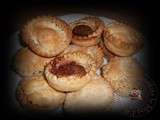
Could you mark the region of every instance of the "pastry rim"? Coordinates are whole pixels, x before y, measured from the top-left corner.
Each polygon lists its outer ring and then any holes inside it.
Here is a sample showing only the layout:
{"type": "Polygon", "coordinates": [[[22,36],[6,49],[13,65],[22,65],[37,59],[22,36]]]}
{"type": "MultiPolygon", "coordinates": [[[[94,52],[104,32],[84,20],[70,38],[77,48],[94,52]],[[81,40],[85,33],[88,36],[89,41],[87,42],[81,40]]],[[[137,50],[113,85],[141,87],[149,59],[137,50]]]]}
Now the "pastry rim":
{"type": "Polygon", "coordinates": [[[35,18],[34,18],[31,20],[25,25],[24,26],[21,32],[22,32],[22,36],[24,43],[26,43],[31,50],[37,54],[44,57],[52,57],[58,54],[63,51],[71,41],[72,35],[71,30],[68,24],[64,21],[57,17],[51,16],[39,16],[35,18]],[[32,35],[32,31],[34,31],[33,29],[35,26],[34,22],[35,23],[37,24],[44,23],[40,26],[44,26],[42,27],[47,28],[55,30],[59,35],[62,39],[61,43],[62,42],[64,42],[64,46],[65,45],[63,50],[61,50],[62,48],[60,50],[62,51],[58,51],[59,53],[54,53],[52,49],[52,54],[48,49],[48,51],[43,49],[43,51],[36,37],[36,39],[35,41],[34,39],[35,36],[32,35]]]}
{"type": "MultiPolygon", "coordinates": [[[[62,106],[62,105],[65,100],[66,94],[61,92],[59,92],[53,89],[49,86],[45,80],[44,76],[34,76],[32,77],[26,77],[21,80],[18,85],[16,91],[16,98],[20,105],[24,108],[28,110],[35,111],[46,111],[51,110],[55,109],[54,110],[61,106],[62,106]],[[30,95],[35,94],[36,91],[37,93],[37,90],[33,90],[32,92],[26,93],[25,89],[26,85],[25,84],[29,85],[34,83],[35,84],[33,81],[42,82],[40,83],[45,83],[44,87],[45,86],[46,87],[47,84],[48,88],[45,88],[46,89],[50,92],[50,93],[54,91],[55,92],[57,93],[55,94],[59,94],[59,99],[63,99],[62,98],[64,99],[55,103],[54,104],[54,100],[52,104],[46,107],[40,106],[42,105],[32,103],[32,100],[29,99],[33,99],[35,98],[30,98],[30,95]]],[[[41,92],[43,88],[44,89],[43,87],[41,90],[40,88],[41,92]]],[[[41,86],[39,87],[41,88],[41,86]]]]}
{"type": "Polygon", "coordinates": [[[88,83],[93,75],[94,74],[95,74],[96,69],[94,60],[88,55],[86,54],[84,54],[80,52],[75,52],[71,53],[68,53],[64,55],[63,55],[65,59],[67,59],[72,60],[76,62],[84,67],[87,74],[81,77],[80,77],[76,75],[66,76],[66,77],[64,76],[59,78],[55,75],[54,75],[50,72],[51,66],[50,62],[45,68],[45,72],[44,73],[47,80],[50,86],[56,89],[56,90],[69,92],[70,91],[75,91],[81,88],[88,83]],[[80,62],[79,59],[84,59],[84,58],[86,59],[88,63],[84,63],[88,66],[86,66],[82,64],[78,62],[80,62]]]}
{"type": "Polygon", "coordinates": [[[84,25],[88,24],[86,25],[90,26],[90,22],[95,22],[98,27],[93,33],[86,36],[79,36],[72,34],[72,43],[82,46],[90,46],[95,45],[99,43],[99,38],[100,38],[104,28],[104,23],[100,18],[93,16],[89,16],[82,18],[71,23],[70,24],[72,30],[76,25],[84,25]]]}
{"type": "Polygon", "coordinates": [[[103,35],[104,43],[106,47],[109,50],[115,54],[119,56],[129,56],[134,54],[140,50],[143,46],[142,36],[139,32],[132,28],[128,25],[122,23],[114,22],[112,23],[107,26],[106,25],[104,31],[103,35]],[[116,32],[114,35],[114,31],[111,31],[112,27],[116,26],[117,25],[119,27],[124,27],[126,29],[131,31],[132,32],[131,35],[133,35],[129,37],[130,41],[125,41],[127,40],[121,39],[118,35],[117,37],[116,32]],[[120,44],[117,44],[117,42],[118,40],[119,41],[118,43],[120,44]]]}

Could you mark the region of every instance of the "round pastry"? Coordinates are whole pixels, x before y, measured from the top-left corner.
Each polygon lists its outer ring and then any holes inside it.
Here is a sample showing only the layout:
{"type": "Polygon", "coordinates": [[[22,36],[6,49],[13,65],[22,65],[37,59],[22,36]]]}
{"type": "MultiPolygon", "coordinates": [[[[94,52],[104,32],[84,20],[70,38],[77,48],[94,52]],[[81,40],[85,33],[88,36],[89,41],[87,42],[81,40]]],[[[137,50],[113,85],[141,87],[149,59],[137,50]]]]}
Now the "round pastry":
{"type": "Polygon", "coordinates": [[[70,24],[70,25],[72,29],[72,43],[73,43],[80,46],[92,46],[98,44],[100,41],[101,35],[103,31],[104,27],[104,22],[97,17],[89,16],[90,17],[86,17],[78,20],[70,24]]]}
{"type": "Polygon", "coordinates": [[[24,41],[29,47],[29,48],[37,54],[41,56],[47,57],[51,57],[55,56],[63,51],[64,51],[65,47],[66,49],[71,41],[71,39],[72,35],[71,30],[68,24],[58,18],[49,16],[42,16],[44,17],[39,17],[32,20],[26,25],[24,27],[22,31],[22,38],[24,41]]]}
{"type": "Polygon", "coordinates": [[[104,30],[103,39],[104,37],[104,43],[107,49],[113,53],[119,56],[130,56],[134,54],[139,51],[142,47],[143,46],[143,42],[141,37],[143,37],[138,32],[129,26],[124,24],[118,23],[114,22],[116,23],[111,24],[107,26],[106,27],[104,30]]]}
{"type": "Polygon", "coordinates": [[[91,78],[95,73],[95,65],[94,61],[89,55],[81,53],[82,52],[72,52],[74,53],[69,53],[62,56],[55,57],[46,67],[45,70],[45,75],[47,79],[50,86],[58,90],[63,91],[74,91],[78,90],[88,83],[91,79],[91,78]]]}
{"type": "Polygon", "coordinates": [[[49,86],[43,76],[36,76],[32,77],[27,77],[22,80],[19,84],[17,88],[16,95],[18,101],[25,109],[29,110],[38,111],[42,111],[55,110],[60,107],[63,103],[65,98],[65,93],[62,93],[55,90],[49,86]]]}
{"type": "Polygon", "coordinates": [[[20,49],[19,49],[14,58],[13,65],[14,68],[17,73],[22,76],[27,77],[35,75],[42,75],[42,74],[44,70],[44,66],[52,59],[50,58],[46,58],[39,56],[35,54],[27,48],[22,48],[20,49]]]}
{"type": "Polygon", "coordinates": [[[100,78],[97,78],[88,83],[88,84],[78,91],[74,92],[67,93],[64,105],[64,109],[66,113],[73,114],[81,114],[100,113],[104,113],[108,111],[111,107],[113,101],[114,95],[113,97],[113,92],[111,87],[102,77],[98,77],[100,78]]]}
{"type": "Polygon", "coordinates": [[[80,52],[85,53],[91,56],[94,60],[96,64],[96,68],[98,68],[102,65],[103,61],[103,59],[104,55],[103,50],[100,46],[96,45],[97,46],[83,47],[79,46],[71,44],[72,45],[68,45],[70,46],[66,49],[65,50],[62,54],[70,53],[79,51],[80,52]]]}
{"type": "Polygon", "coordinates": [[[138,98],[142,97],[141,96],[141,90],[143,89],[142,84],[143,79],[144,81],[144,73],[141,66],[140,66],[136,60],[136,59],[129,57],[115,57],[111,58],[108,64],[104,66],[102,70],[102,74],[106,80],[110,83],[113,89],[118,95],[123,96],[128,96],[138,98]]]}

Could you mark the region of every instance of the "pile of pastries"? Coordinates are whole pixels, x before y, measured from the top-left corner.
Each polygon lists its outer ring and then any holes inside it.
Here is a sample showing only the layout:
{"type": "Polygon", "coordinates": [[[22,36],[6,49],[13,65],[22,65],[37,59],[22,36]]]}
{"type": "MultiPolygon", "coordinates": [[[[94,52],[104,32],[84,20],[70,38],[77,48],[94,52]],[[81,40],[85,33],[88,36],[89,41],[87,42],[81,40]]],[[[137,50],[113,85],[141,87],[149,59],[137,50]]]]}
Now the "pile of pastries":
{"type": "Polygon", "coordinates": [[[16,94],[17,100],[24,109],[35,111],[44,111],[55,110],[62,106],[64,111],[69,114],[76,113],[96,113],[107,112],[111,110],[114,99],[114,95],[115,93],[121,96],[130,97],[131,99],[142,100],[143,85],[142,82],[144,75],[143,69],[136,59],[132,58],[132,55],[137,53],[143,46],[143,41],[140,33],[128,25],[114,21],[110,24],[105,24],[104,21],[97,17],[93,16],[85,17],[69,23],[56,17],[50,16],[41,16],[31,20],[25,24],[21,31],[22,40],[25,46],[17,51],[14,58],[13,64],[15,72],[21,77],[21,80],[17,87],[16,94]],[[107,64],[104,64],[105,57],[108,61],[107,64]],[[100,74],[97,74],[97,70],[100,70],[100,74]]]}

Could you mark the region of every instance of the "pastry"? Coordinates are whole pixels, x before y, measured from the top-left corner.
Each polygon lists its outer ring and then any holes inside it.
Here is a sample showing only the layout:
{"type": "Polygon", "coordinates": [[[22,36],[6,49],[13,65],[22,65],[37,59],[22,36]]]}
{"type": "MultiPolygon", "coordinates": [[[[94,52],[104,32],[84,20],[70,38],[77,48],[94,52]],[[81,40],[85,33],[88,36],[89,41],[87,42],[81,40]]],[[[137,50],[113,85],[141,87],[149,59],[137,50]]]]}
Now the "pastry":
{"type": "Polygon", "coordinates": [[[86,53],[90,55],[91,55],[91,56],[95,61],[97,69],[98,68],[100,68],[103,63],[104,58],[103,60],[104,54],[102,48],[100,46],[96,45],[96,46],[87,47],[86,53]]]}
{"type": "Polygon", "coordinates": [[[100,42],[102,31],[103,33],[104,26],[104,22],[97,17],[89,16],[90,17],[86,17],[73,22],[73,23],[70,24],[72,31],[72,43],[73,43],[80,46],[92,46],[98,44],[100,42]]]}
{"type": "Polygon", "coordinates": [[[50,58],[45,58],[37,55],[31,51],[26,47],[27,48],[23,48],[19,49],[14,58],[13,62],[13,66],[16,72],[20,75],[26,77],[37,75],[42,75],[42,74],[44,70],[44,66],[52,59],[50,58]]]}
{"type": "Polygon", "coordinates": [[[58,18],[49,16],[41,16],[43,17],[39,17],[32,20],[25,25],[22,31],[22,38],[24,41],[32,51],[41,56],[48,57],[52,57],[57,55],[63,51],[64,51],[64,49],[68,47],[68,46],[71,41],[72,33],[70,28],[68,24],[58,18]]]}
{"type": "Polygon", "coordinates": [[[98,68],[102,65],[103,61],[104,54],[102,48],[101,47],[97,45],[88,47],[83,47],[71,44],[66,50],[65,48],[65,50],[62,54],[75,52],[78,51],[89,54],[95,61],[96,65],[97,69],[98,68]]]}
{"type": "Polygon", "coordinates": [[[65,93],[62,93],[55,90],[49,86],[43,76],[35,76],[33,77],[27,77],[22,80],[19,84],[17,88],[16,95],[17,99],[21,106],[23,106],[25,109],[33,111],[42,111],[55,110],[60,107],[63,103],[65,98],[65,93]]]}
{"type": "Polygon", "coordinates": [[[94,114],[107,112],[111,107],[113,100],[113,92],[111,87],[102,77],[98,77],[100,78],[97,78],[88,83],[88,84],[78,91],[74,92],[67,93],[64,105],[64,110],[66,113],[73,114],[87,114],[94,113],[94,114]]]}
{"type": "Polygon", "coordinates": [[[123,24],[115,22],[116,23],[111,24],[107,26],[106,27],[104,30],[103,39],[104,37],[104,43],[107,49],[118,56],[130,56],[138,52],[142,47],[143,46],[142,35],[132,28],[130,26],[123,24]]]}
{"type": "Polygon", "coordinates": [[[141,98],[141,91],[143,88],[142,84],[141,84],[144,79],[144,73],[142,68],[136,60],[137,59],[135,59],[131,57],[114,57],[112,58],[111,58],[108,64],[104,66],[102,70],[102,74],[105,79],[106,80],[110,83],[113,89],[118,95],[123,96],[139,98],[141,98]]]}
{"type": "Polygon", "coordinates": [[[96,68],[95,70],[95,65],[94,61],[89,55],[81,53],[82,52],[72,52],[74,53],[69,53],[62,56],[58,56],[53,59],[46,67],[45,70],[45,75],[47,80],[51,87],[55,88],[56,90],[63,91],[74,91],[78,90],[88,83],[91,79],[91,77],[95,74],[96,68]]]}

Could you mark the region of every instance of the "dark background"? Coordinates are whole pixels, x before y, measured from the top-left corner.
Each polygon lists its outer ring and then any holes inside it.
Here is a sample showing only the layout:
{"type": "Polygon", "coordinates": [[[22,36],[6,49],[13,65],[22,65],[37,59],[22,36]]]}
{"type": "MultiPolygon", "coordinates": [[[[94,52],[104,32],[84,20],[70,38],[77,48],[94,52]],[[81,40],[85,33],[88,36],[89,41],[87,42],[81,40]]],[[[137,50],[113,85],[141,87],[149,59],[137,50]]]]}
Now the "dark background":
{"type": "MultiPolygon", "coordinates": [[[[159,74],[160,72],[159,67],[159,55],[160,55],[158,47],[158,42],[159,40],[158,35],[158,30],[157,28],[158,24],[157,20],[158,16],[155,3],[152,2],[150,3],[143,1],[136,0],[132,1],[125,1],[125,0],[117,2],[118,1],[109,1],[105,2],[101,0],[93,1],[87,1],[89,0],[81,1],[61,1],[63,0],[55,1],[44,1],[32,0],[34,1],[27,2],[5,1],[1,6],[1,13],[2,11],[1,18],[2,22],[1,23],[1,27],[3,31],[2,36],[5,39],[0,41],[5,44],[1,46],[3,47],[2,51],[0,53],[5,59],[2,62],[5,69],[8,63],[7,58],[10,51],[10,42],[8,38],[16,31],[21,29],[24,24],[33,17],[41,15],[54,15],[56,16],[73,13],[80,13],[103,16],[117,20],[128,24],[137,29],[145,35],[146,41],[149,45],[148,59],[148,63],[150,67],[150,75],[152,79],[156,84],[159,88],[160,83],[159,74]]],[[[3,108],[3,115],[6,117],[24,117],[15,111],[14,111],[11,106],[7,103],[10,102],[7,95],[7,87],[6,87],[8,83],[7,79],[9,75],[7,73],[7,68],[2,73],[4,76],[1,89],[4,87],[2,94],[3,102],[2,104],[3,108]]],[[[159,103],[158,102],[155,108],[149,115],[143,117],[146,119],[151,119],[157,115],[159,107],[159,103]]],[[[120,116],[115,116],[118,118],[120,116]]]]}

